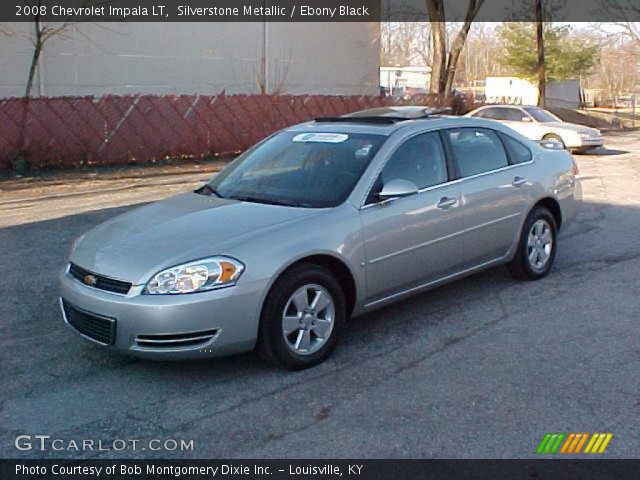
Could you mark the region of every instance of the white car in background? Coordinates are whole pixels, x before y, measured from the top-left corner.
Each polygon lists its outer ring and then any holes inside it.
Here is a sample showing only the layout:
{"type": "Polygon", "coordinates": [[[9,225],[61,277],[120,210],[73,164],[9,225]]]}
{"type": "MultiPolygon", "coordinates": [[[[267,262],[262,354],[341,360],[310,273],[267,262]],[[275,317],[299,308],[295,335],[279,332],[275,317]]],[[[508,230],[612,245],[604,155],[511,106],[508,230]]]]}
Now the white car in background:
{"type": "Polygon", "coordinates": [[[528,138],[535,141],[548,140],[557,141],[566,149],[574,152],[581,153],[593,148],[603,146],[603,138],[599,130],[581,125],[565,122],[548,111],[536,106],[500,105],[491,105],[478,108],[465,115],[471,117],[495,120],[500,122],[528,138]]]}

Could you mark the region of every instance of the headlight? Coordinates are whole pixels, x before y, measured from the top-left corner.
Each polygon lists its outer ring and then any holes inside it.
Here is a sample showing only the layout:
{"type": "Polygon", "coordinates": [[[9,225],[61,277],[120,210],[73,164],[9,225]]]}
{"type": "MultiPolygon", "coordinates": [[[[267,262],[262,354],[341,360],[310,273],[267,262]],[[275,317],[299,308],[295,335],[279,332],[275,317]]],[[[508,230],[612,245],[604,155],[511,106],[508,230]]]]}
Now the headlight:
{"type": "Polygon", "coordinates": [[[145,287],[143,294],[155,294],[159,295],[172,294],[182,294],[206,291],[228,286],[234,285],[244,270],[244,265],[237,260],[228,257],[218,256],[191,262],[173,267],[159,272],[152,277],[145,287]]]}
{"type": "Polygon", "coordinates": [[[582,138],[597,138],[601,136],[601,132],[599,130],[596,130],[592,131],[583,131],[578,134],[582,138]]]}

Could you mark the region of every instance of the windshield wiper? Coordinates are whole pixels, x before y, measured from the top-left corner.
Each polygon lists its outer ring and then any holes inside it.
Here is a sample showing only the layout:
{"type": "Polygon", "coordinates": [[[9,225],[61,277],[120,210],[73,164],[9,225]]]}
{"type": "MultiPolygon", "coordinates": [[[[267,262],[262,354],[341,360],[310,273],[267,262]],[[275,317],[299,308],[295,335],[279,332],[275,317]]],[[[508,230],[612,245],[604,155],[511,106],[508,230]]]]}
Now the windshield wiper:
{"type": "Polygon", "coordinates": [[[204,184],[200,189],[196,190],[196,193],[211,195],[212,194],[220,198],[226,198],[220,194],[217,190],[208,184],[204,184]],[[209,192],[207,193],[204,192],[209,192]]]}
{"type": "Polygon", "coordinates": [[[265,204],[285,206],[298,207],[306,207],[308,208],[312,206],[304,203],[300,203],[278,199],[256,197],[252,196],[233,196],[232,198],[236,200],[255,203],[261,203],[265,204]]]}

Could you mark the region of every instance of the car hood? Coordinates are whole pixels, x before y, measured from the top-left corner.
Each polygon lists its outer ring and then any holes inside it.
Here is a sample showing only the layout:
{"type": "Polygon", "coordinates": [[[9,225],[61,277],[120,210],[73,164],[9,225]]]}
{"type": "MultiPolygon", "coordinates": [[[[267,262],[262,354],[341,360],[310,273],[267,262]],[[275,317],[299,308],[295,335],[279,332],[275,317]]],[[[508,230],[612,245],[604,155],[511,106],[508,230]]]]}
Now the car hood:
{"type": "Polygon", "coordinates": [[[595,136],[600,134],[599,130],[582,125],[565,122],[544,122],[540,124],[553,128],[562,129],[572,131],[578,133],[590,134],[595,136]]]}
{"type": "Polygon", "coordinates": [[[89,271],[136,284],[146,283],[150,276],[162,269],[185,262],[214,255],[228,254],[231,244],[243,241],[254,235],[263,234],[268,230],[318,213],[315,209],[300,208],[252,203],[195,194],[187,193],[135,209],[101,224],[89,231],[78,240],[70,258],[72,262],[89,271]]]}

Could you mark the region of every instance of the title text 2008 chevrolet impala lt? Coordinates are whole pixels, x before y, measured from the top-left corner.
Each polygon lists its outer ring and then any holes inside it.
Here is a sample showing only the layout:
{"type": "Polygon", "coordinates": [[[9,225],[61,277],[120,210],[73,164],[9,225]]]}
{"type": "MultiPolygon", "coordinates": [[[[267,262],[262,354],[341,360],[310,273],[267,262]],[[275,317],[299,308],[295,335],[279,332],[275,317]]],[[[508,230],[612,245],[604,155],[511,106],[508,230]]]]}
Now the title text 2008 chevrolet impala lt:
{"type": "Polygon", "coordinates": [[[257,348],[265,357],[291,369],[315,365],[329,356],[348,318],[491,266],[505,262],[517,278],[536,280],[548,274],[556,255],[558,230],[575,216],[581,195],[572,156],[561,150],[547,149],[494,121],[431,115],[422,107],[370,109],[343,117],[319,119],[280,131],[245,152],[200,189],[130,211],[98,226],[76,240],[61,280],[61,306],[65,320],[77,333],[94,342],[129,354],[166,359],[232,354],[257,348]]]}

